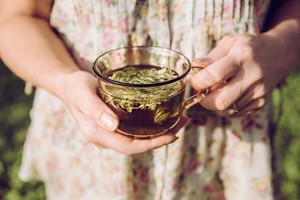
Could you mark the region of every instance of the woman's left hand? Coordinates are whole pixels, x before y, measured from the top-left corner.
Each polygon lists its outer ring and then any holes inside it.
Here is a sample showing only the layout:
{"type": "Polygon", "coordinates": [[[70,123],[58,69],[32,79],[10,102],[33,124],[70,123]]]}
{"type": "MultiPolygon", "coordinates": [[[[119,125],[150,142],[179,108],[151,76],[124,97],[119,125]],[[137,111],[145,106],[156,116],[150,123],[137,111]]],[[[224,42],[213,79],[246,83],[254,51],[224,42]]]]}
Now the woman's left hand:
{"type": "Polygon", "coordinates": [[[225,36],[211,52],[204,58],[198,58],[193,61],[193,65],[205,68],[191,78],[192,87],[199,91],[210,88],[209,94],[200,102],[202,106],[210,110],[215,110],[220,116],[229,117],[237,117],[253,113],[260,109],[265,105],[273,90],[290,72],[290,66],[285,70],[286,65],[291,65],[289,57],[288,50],[282,42],[282,40],[266,34],[261,34],[257,35],[251,34],[245,34],[241,35],[231,35],[225,36]]]}

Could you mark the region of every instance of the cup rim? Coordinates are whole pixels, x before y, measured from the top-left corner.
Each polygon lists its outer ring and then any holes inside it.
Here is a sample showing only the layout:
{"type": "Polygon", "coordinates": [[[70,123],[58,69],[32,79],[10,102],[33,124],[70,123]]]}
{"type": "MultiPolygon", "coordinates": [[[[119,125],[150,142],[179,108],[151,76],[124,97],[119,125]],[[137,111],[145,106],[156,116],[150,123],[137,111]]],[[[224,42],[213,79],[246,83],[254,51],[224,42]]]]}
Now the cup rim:
{"type": "Polygon", "coordinates": [[[184,77],[188,74],[191,69],[191,63],[189,59],[186,56],[179,52],[175,50],[169,48],[156,46],[127,46],[125,47],[121,47],[109,50],[101,54],[97,57],[93,63],[92,68],[97,77],[102,79],[104,81],[113,84],[121,86],[134,87],[151,87],[167,85],[175,82],[182,79],[184,77]],[[178,54],[183,57],[187,61],[188,69],[181,75],[173,79],[157,83],[143,84],[137,84],[122,82],[113,80],[108,78],[109,77],[104,76],[97,71],[96,66],[97,61],[103,56],[117,50],[126,49],[138,49],[141,48],[148,48],[157,49],[165,51],[170,51],[174,53],[178,54]]]}

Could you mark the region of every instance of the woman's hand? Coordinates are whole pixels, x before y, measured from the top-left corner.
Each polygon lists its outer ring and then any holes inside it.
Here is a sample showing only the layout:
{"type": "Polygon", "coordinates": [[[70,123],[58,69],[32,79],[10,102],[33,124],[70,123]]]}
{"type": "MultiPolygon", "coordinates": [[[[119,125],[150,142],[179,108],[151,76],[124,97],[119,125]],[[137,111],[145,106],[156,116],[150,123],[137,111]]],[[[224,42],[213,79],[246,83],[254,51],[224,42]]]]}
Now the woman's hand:
{"type": "Polygon", "coordinates": [[[289,55],[289,50],[283,41],[271,35],[265,34],[256,35],[248,34],[242,35],[229,35],[224,37],[218,44],[205,58],[195,59],[193,65],[205,67],[191,78],[191,85],[197,90],[203,90],[210,87],[210,93],[201,102],[202,106],[208,109],[216,111],[219,115],[227,117],[237,117],[253,113],[262,108],[269,98],[273,90],[291,71],[291,59],[289,55]]]}
{"type": "Polygon", "coordinates": [[[115,131],[119,124],[118,118],[101,100],[96,94],[97,82],[96,78],[89,73],[84,71],[75,71],[65,81],[63,90],[64,92],[62,99],[71,112],[78,124],[85,139],[89,142],[93,143],[98,146],[110,148],[122,153],[130,155],[145,152],[173,142],[177,139],[175,133],[187,122],[187,118],[183,117],[176,127],[175,127],[166,134],[152,139],[134,139],[123,135],[115,131]]]}

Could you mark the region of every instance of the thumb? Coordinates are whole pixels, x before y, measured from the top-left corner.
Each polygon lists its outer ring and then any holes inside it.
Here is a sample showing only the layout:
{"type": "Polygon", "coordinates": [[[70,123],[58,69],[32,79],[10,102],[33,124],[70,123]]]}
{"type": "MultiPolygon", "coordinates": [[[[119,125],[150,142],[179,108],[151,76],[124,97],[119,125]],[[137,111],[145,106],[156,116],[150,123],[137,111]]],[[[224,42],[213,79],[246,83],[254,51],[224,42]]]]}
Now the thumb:
{"type": "MultiPolygon", "coordinates": [[[[113,131],[119,126],[119,121],[117,116],[101,99],[97,94],[96,89],[97,91],[98,84],[95,78],[91,76],[91,75],[87,73],[82,72],[77,74],[71,78],[82,84],[69,84],[73,86],[69,88],[67,97],[69,101],[68,105],[70,106],[72,110],[79,112],[82,117],[85,116],[86,120],[92,121],[108,131],[113,131]]],[[[80,118],[83,119],[85,118],[80,118]]]]}
{"type": "Polygon", "coordinates": [[[104,111],[100,113],[99,121],[101,126],[107,130],[112,131],[116,130],[118,126],[119,123],[117,117],[115,115],[108,111],[104,111]]]}
{"type": "Polygon", "coordinates": [[[119,123],[118,117],[97,95],[91,92],[91,93],[85,95],[85,101],[78,102],[76,107],[79,112],[83,115],[85,115],[88,119],[88,120],[92,121],[97,124],[101,127],[109,131],[114,131],[118,127],[119,123]]]}

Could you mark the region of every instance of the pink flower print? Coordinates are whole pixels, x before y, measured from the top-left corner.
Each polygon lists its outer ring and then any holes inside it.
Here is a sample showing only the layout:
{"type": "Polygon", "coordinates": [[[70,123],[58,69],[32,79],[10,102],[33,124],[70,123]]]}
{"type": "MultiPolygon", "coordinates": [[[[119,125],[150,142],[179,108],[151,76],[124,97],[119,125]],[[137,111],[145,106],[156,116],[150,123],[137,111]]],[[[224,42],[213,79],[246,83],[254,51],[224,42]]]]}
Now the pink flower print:
{"type": "Polygon", "coordinates": [[[54,186],[56,192],[63,192],[65,190],[64,187],[65,185],[61,179],[55,179],[54,186]]]}
{"type": "Polygon", "coordinates": [[[181,184],[177,182],[173,182],[171,185],[172,189],[175,190],[179,190],[181,188],[181,184]]]}
{"type": "Polygon", "coordinates": [[[223,12],[222,16],[223,14],[222,18],[225,20],[226,19],[232,19],[233,17],[233,13],[234,13],[232,9],[232,5],[228,6],[226,6],[222,8],[222,14],[223,12]]]}
{"type": "Polygon", "coordinates": [[[139,190],[138,183],[134,182],[133,185],[133,190],[136,194],[139,190]]]}
{"type": "Polygon", "coordinates": [[[269,181],[268,179],[263,179],[265,180],[257,179],[259,180],[255,180],[252,182],[252,186],[254,190],[261,194],[264,194],[268,192],[270,188],[269,181]]]}
{"type": "Polygon", "coordinates": [[[104,46],[102,47],[109,48],[107,49],[111,48],[112,45],[113,47],[114,38],[115,40],[115,35],[113,31],[111,30],[115,30],[112,25],[111,23],[108,23],[103,25],[103,33],[101,39],[103,41],[102,45],[104,46]]]}
{"type": "Polygon", "coordinates": [[[52,11],[56,13],[52,15],[54,16],[51,21],[54,26],[58,27],[62,26],[68,22],[68,19],[66,15],[62,10],[61,8],[58,8],[54,11],[52,11]]]}
{"type": "Polygon", "coordinates": [[[54,114],[54,116],[52,116],[48,117],[45,121],[45,127],[50,127],[54,129],[57,129],[58,125],[59,124],[61,123],[57,123],[60,121],[57,121],[56,116],[55,118],[55,113],[51,113],[54,114]]]}
{"type": "Polygon", "coordinates": [[[106,6],[115,5],[118,3],[118,0],[104,0],[104,3],[106,6]]]}
{"type": "Polygon", "coordinates": [[[116,195],[117,194],[122,195],[127,193],[127,186],[120,184],[118,185],[117,183],[115,186],[114,184],[113,191],[116,195]]]}
{"type": "Polygon", "coordinates": [[[181,173],[175,178],[177,179],[175,179],[171,182],[170,183],[172,189],[178,191],[184,189],[184,181],[185,177],[183,173],[181,173]]]}
{"type": "Polygon", "coordinates": [[[80,2],[82,3],[76,6],[75,7],[74,9],[77,17],[80,21],[81,22],[87,24],[91,24],[91,20],[89,11],[87,10],[83,7],[80,5],[84,4],[84,2],[80,2]]]}
{"type": "Polygon", "coordinates": [[[238,138],[241,138],[241,133],[239,131],[233,130],[232,129],[232,134],[238,138]]]}
{"type": "Polygon", "coordinates": [[[139,180],[142,182],[146,184],[149,182],[149,176],[148,169],[146,168],[144,168],[137,171],[138,174],[137,175],[139,180]]]}
{"type": "Polygon", "coordinates": [[[111,65],[114,66],[122,66],[124,62],[125,59],[121,52],[119,52],[115,54],[114,55],[111,59],[111,63],[112,61],[111,65]]]}
{"type": "Polygon", "coordinates": [[[212,193],[215,189],[215,184],[214,183],[210,183],[204,187],[204,191],[210,193],[212,193]]]}
{"type": "Polygon", "coordinates": [[[54,114],[56,121],[60,122],[63,121],[64,117],[64,110],[57,110],[57,112],[56,110],[54,114]]]}
{"type": "Polygon", "coordinates": [[[104,0],[104,5],[109,6],[111,4],[111,0],[104,0]]]}
{"type": "Polygon", "coordinates": [[[128,31],[128,19],[124,18],[125,19],[121,19],[118,24],[119,24],[119,30],[123,33],[129,32],[128,31]]]}
{"type": "Polygon", "coordinates": [[[91,20],[89,15],[86,15],[85,18],[85,23],[87,24],[91,24],[91,20]]]}
{"type": "Polygon", "coordinates": [[[196,125],[205,125],[207,121],[207,116],[204,115],[204,114],[200,114],[192,118],[191,123],[192,123],[196,125]]]}
{"type": "Polygon", "coordinates": [[[91,170],[90,172],[89,179],[90,177],[89,183],[89,187],[97,187],[98,185],[97,178],[96,177],[96,173],[95,172],[91,170]]]}
{"type": "Polygon", "coordinates": [[[82,49],[79,56],[78,64],[81,66],[88,66],[89,64],[86,58],[88,57],[89,54],[90,56],[90,52],[93,46],[93,43],[89,42],[91,43],[84,44],[82,47],[82,49]]]}
{"type": "Polygon", "coordinates": [[[232,133],[227,135],[228,139],[231,141],[232,141],[233,144],[240,144],[241,140],[240,139],[241,133],[238,132],[234,130],[233,129],[232,133]]]}
{"type": "Polygon", "coordinates": [[[212,180],[211,182],[207,184],[204,188],[205,191],[210,193],[215,192],[219,190],[220,190],[220,185],[216,180],[212,180]]]}
{"type": "Polygon", "coordinates": [[[180,3],[173,3],[172,10],[171,10],[173,14],[177,14],[181,12],[182,12],[182,8],[184,8],[180,5],[178,4],[180,3]]]}
{"type": "Polygon", "coordinates": [[[73,168],[78,168],[76,167],[80,166],[81,159],[79,158],[81,157],[74,157],[72,160],[71,164],[73,168]]]}
{"type": "Polygon", "coordinates": [[[241,120],[241,124],[242,128],[245,132],[250,132],[253,127],[254,127],[256,123],[255,119],[251,116],[250,115],[245,117],[241,120]]]}
{"type": "Polygon", "coordinates": [[[195,171],[200,164],[200,162],[198,158],[196,157],[198,156],[194,156],[190,157],[190,158],[187,163],[183,170],[183,172],[184,176],[188,176],[190,174],[195,171]]]}
{"type": "Polygon", "coordinates": [[[208,193],[209,193],[211,198],[209,199],[216,200],[225,200],[225,198],[221,184],[215,180],[211,182],[204,187],[204,191],[208,193]]]}
{"type": "Polygon", "coordinates": [[[226,200],[225,196],[223,192],[218,192],[217,194],[213,195],[212,200],[226,200]]]}
{"type": "Polygon", "coordinates": [[[235,150],[240,148],[241,142],[239,135],[238,137],[239,133],[234,131],[232,132],[227,134],[228,141],[232,144],[228,145],[230,146],[230,148],[226,148],[225,146],[224,150],[225,152],[224,154],[226,155],[227,159],[234,159],[239,156],[239,152],[235,150]]]}
{"type": "Polygon", "coordinates": [[[53,154],[49,155],[50,158],[49,159],[46,163],[46,168],[47,172],[51,173],[50,174],[54,172],[56,170],[57,166],[58,160],[56,155],[52,153],[53,154]]]}
{"type": "Polygon", "coordinates": [[[75,199],[79,199],[81,198],[83,193],[84,193],[84,189],[82,187],[80,183],[82,183],[80,182],[82,181],[77,178],[73,178],[71,181],[71,185],[70,183],[72,195],[74,198],[75,199]]]}
{"type": "Polygon", "coordinates": [[[166,5],[163,1],[162,3],[158,3],[157,5],[158,19],[164,20],[163,21],[167,19],[167,10],[166,5]]]}

